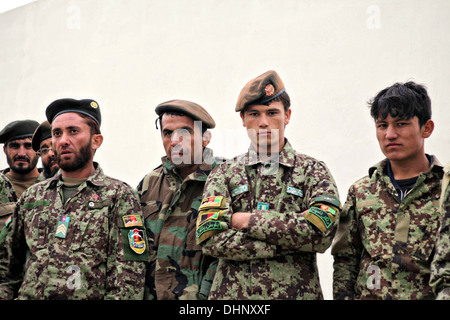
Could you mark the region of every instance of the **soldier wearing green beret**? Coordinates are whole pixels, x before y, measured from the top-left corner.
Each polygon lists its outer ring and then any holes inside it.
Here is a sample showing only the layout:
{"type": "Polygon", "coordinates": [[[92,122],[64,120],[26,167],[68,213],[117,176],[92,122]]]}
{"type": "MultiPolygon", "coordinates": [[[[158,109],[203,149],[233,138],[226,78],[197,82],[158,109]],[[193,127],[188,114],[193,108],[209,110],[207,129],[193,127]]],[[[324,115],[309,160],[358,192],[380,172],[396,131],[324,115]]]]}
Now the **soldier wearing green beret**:
{"type": "Polygon", "coordinates": [[[33,135],[32,140],[32,146],[36,153],[41,159],[43,170],[39,179],[41,181],[49,178],[54,176],[59,169],[59,167],[57,163],[56,156],[52,148],[51,126],[47,119],[40,124],[33,135]]]}
{"type": "Polygon", "coordinates": [[[435,250],[435,244],[440,218],[438,206],[441,189],[441,180],[443,176],[443,167],[435,157],[424,152],[425,140],[431,136],[434,126],[431,116],[431,101],[424,86],[411,82],[394,84],[380,91],[370,103],[370,111],[375,123],[376,136],[381,150],[386,158],[369,169],[368,175],[355,182],[350,188],[340,217],[338,229],[332,249],[334,260],[333,291],[334,299],[368,299],[401,300],[433,299],[434,295],[430,284],[430,266],[435,250]]]}
{"type": "Polygon", "coordinates": [[[0,250],[0,299],[113,299],[143,299],[146,264],[148,259],[147,240],[139,203],[134,191],[130,186],[121,181],[109,177],[104,174],[98,163],[94,162],[94,155],[104,141],[100,129],[101,118],[98,103],[92,100],[59,99],[53,102],[46,109],[47,120],[52,124],[52,143],[60,170],[55,176],[32,186],[23,193],[14,212],[3,246],[0,250]]]}
{"type": "Polygon", "coordinates": [[[5,224],[13,213],[16,202],[27,188],[36,183],[39,177],[39,172],[37,166],[38,158],[32,148],[31,141],[33,134],[39,123],[33,120],[20,120],[9,123],[0,133],[0,143],[4,144],[3,150],[6,156],[9,168],[0,171],[0,230],[2,230],[5,224]]]}
{"type": "Polygon", "coordinates": [[[284,134],[285,126],[289,124],[291,114],[290,99],[278,74],[274,71],[268,71],[247,83],[240,93],[235,110],[239,113],[251,142],[248,152],[218,166],[209,176],[206,183],[197,223],[197,237],[205,254],[218,258],[219,262],[209,298],[214,299],[323,299],[316,260],[316,253],[325,251],[331,244],[335,231],[334,221],[339,214],[340,206],[338,192],[334,179],[324,163],[294,150],[284,134]]]}
{"type": "Polygon", "coordinates": [[[209,130],[215,127],[215,123],[213,119],[205,109],[196,103],[184,100],[171,100],[158,105],[155,110],[157,114],[161,132],[161,137],[166,154],[162,159],[162,164],[145,176],[139,184],[137,188],[144,214],[149,240],[150,261],[146,279],[146,299],[203,299],[208,296],[217,261],[202,254],[202,249],[196,242],[195,234],[198,211],[206,178],[212,169],[216,166],[218,159],[213,157],[212,150],[207,147],[211,138],[209,130]]]}

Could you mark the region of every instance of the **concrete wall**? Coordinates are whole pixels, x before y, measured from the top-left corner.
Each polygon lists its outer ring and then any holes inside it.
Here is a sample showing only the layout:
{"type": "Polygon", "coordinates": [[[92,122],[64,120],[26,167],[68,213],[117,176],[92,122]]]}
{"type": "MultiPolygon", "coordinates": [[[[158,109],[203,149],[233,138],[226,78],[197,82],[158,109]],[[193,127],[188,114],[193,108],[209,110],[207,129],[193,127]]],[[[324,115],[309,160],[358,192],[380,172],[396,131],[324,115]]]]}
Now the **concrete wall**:
{"type": "MultiPolygon", "coordinates": [[[[426,152],[434,154],[444,163],[450,160],[449,110],[450,64],[450,2],[446,0],[421,1],[357,0],[225,0],[39,0],[33,3],[0,15],[0,128],[14,120],[29,118],[42,122],[46,106],[57,98],[96,98],[102,110],[104,143],[95,156],[106,173],[136,186],[142,177],[160,163],[160,157],[164,154],[159,133],[154,126],[154,107],[161,102],[176,98],[195,101],[209,110],[217,124],[211,145],[217,155],[231,157],[246,151],[248,138],[234,107],[240,90],[248,80],[270,69],[276,70],[282,78],[292,101],[292,117],[286,135],[297,150],[325,161],[331,170],[340,188],[341,200],[344,201],[350,184],[367,173],[368,167],[383,158],[375,137],[375,130],[366,102],[379,91],[395,82],[413,80],[427,85],[433,104],[433,116],[436,126],[434,133],[426,142],[426,152]]],[[[331,299],[332,258],[329,252],[319,256],[321,282],[327,299],[331,299]]],[[[5,156],[0,158],[0,169],[7,166],[5,156]]]]}

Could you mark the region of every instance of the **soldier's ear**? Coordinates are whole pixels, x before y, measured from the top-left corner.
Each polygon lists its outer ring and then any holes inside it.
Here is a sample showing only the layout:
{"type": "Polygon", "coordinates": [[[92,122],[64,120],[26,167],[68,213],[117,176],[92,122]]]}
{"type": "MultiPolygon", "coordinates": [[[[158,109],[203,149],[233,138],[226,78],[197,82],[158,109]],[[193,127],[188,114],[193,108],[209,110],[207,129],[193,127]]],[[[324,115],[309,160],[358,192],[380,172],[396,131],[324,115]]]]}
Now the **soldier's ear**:
{"type": "Polygon", "coordinates": [[[92,149],[95,150],[96,150],[102,145],[103,141],[103,135],[99,134],[95,134],[91,136],[92,144],[92,149]]]}
{"type": "Polygon", "coordinates": [[[210,131],[205,131],[205,132],[202,137],[202,147],[205,147],[210,143],[212,135],[210,131]]]}
{"type": "Polygon", "coordinates": [[[430,118],[422,127],[422,136],[423,138],[427,138],[430,137],[434,129],[434,123],[430,118]]]}

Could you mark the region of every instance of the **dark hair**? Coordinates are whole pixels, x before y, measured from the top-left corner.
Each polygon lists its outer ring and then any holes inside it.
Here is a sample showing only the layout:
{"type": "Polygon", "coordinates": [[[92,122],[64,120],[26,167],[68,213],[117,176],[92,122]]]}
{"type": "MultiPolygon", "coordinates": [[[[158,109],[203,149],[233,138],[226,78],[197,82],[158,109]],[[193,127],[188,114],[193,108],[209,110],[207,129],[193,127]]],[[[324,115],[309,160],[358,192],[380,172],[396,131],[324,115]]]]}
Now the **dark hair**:
{"type": "MultiPolygon", "coordinates": [[[[179,116],[186,116],[191,117],[191,116],[181,112],[173,111],[166,111],[160,115],[155,121],[155,125],[157,130],[158,128],[158,121],[160,128],[158,129],[162,130],[162,118],[164,114],[179,116]]],[[[206,132],[208,128],[207,127],[203,122],[202,120],[201,122],[201,129],[202,135],[206,132]]],[[[195,118],[194,121],[196,121],[195,118]]],[[[198,121],[200,121],[199,119],[198,121]]]]}
{"type": "MultiPolygon", "coordinates": [[[[256,101],[250,105],[253,105],[263,105],[268,106],[273,102],[278,102],[278,101],[282,103],[284,107],[284,111],[287,112],[290,107],[291,102],[288,94],[285,90],[284,92],[274,99],[267,102],[260,102],[256,101]]],[[[240,111],[241,114],[244,115],[245,110],[250,106],[249,104],[245,109],[240,111]]]]}
{"type": "Polygon", "coordinates": [[[97,134],[101,134],[100,127],[98,123],[93,119],[89,116],[79,113],[80,116],[85,120],[87,125],[89,126],[91,131],[91,135],[97,134]]]}
{"type": "Polygon", "coordinates": [[[384,119],[389,115],[403,119],[410,119],[417,115],[420,127],[422,127],[431,117],[431,101],[427,93],[425,86],[410,81],[405,83],[396,83],[391,86],[384,89],[377,94],[369,103],[371,115],[375,121],[379,118],[384,119]]]}

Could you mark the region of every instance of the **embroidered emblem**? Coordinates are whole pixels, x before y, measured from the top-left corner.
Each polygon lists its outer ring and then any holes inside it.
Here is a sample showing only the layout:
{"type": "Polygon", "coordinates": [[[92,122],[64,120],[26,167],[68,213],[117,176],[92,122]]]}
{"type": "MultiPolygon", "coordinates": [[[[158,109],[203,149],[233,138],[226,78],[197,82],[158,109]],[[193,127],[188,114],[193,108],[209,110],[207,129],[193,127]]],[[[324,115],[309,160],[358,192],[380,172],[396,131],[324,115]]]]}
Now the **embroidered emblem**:
{"type": "Polygon", "coordinates": [[[302,190],[289,186],[288,185],[286,193],[291,194],[301,197],[303,197],[303,193],[302,190]]]}
{"type": "Polygon", "coordinates": [[[269,97],[274,95],[275,90],[272,84],[268,84],[267,86],[266,84],[265,91],[266,96],[270,96],[269,97]]]}
{"type": "Polygon", "coordinates": [[[126,228],[131,227],[143,226],[142,220],[140,215],[126,215],[122,217],[124,223],[124,227],[126,228]]]}
{"type": "Polygon", "coordinates": [[[213,197],[208,197],[203,199],[201,204],[199,208],[199,211],[206,208],[220,208],[222,204],[223,197],[221,196],[211,196],[213,197]]]}
{"type": "Polygon", "coordinates": [[[146,248],[143,231],[135,228],[128,233],[128,238],[130,247],[135,253],[140,254],[144,253],[144,252],[146,248]]]}
{"type": "Polygon", "coordinates": [[[262,202],[258,202],[257,205],[257,210],[267,211],[269,208],[269,204],[267,203],[262,202]]]}
{"type": "Polygon", "coordinates": [[[66,238],[70,217],[66,216],[60,216],[58,223],[56,232],[55,236],[63,239],[66,238]]]}
{"type": "Polygon", "coordinates": [[[236,188],[231,191],[231,196],[234,197],[242,193],[249,191],[248,183],[244,185],[240,186],[236,188]]]}

